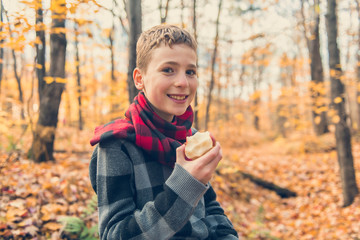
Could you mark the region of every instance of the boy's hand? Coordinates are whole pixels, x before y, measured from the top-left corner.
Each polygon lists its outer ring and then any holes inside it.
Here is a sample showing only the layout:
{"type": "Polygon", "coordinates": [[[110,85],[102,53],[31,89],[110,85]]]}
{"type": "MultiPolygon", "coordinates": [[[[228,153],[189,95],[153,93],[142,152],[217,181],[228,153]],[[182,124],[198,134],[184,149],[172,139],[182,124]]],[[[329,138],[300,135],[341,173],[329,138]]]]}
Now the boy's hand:
{"type": "Polygon", "coordinates": [[[214,147],[202,156],[192,161],[185,160],[185,144],[177,148],[176,152],[177,156],[177,163],[183,167],[186,170],[195,178],[201,182],[206,185],[210,180],[219,162],[222,158],[222,152],[221,147],[219,142],[216,142],[214,147]]]}

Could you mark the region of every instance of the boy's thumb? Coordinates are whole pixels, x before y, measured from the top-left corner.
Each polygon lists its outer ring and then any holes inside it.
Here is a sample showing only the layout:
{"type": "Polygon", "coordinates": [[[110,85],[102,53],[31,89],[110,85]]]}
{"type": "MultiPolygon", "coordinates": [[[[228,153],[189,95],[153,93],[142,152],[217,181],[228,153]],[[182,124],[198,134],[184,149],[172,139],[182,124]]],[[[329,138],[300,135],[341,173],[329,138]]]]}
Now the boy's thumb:
{"type": "Polygon", "coordinates": [[[177,148],[176,151],[177,158],[180,157],[184,158],[185,156],[185,144],[183,144],[177,148]]]}

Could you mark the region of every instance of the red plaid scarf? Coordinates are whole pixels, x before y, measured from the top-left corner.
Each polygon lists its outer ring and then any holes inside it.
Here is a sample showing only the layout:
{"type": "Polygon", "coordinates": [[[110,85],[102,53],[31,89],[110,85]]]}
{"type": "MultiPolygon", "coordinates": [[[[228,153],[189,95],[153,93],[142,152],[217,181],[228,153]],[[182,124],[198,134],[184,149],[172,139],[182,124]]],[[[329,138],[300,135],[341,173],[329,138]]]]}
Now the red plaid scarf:
{"type": "Polygon", "coordinates": [[[125,114],[126,119],[118,119],[104,125],[96,127],[94,136],[90,142],[92,146],[100,142],[114,137],[127,140],[133,142],[139,147],[163,164],[174,167],[176,160],[176,148],[178,147],[186,141],[186,137],[191,135],[191,128],[193,120],[193,111],[190,105],[182,116],[175,116],[174,121],[170,123],[164,120],[153,111],[143,92],[140,92],[135,98],[133,103],[129,107],[125,114]]]}

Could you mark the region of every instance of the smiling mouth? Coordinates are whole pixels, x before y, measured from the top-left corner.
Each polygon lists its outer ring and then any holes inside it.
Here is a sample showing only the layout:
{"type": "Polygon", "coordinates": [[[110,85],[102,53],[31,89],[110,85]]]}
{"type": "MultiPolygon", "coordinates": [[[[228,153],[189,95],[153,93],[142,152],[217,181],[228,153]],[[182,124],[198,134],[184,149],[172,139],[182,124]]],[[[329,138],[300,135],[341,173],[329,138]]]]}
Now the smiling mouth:
{"type": "Polygon", "coordinates": [[[187,97],[188,96],[182,95],[183,96],[175,95],[167,95],[171,98],[177,100],[185,100],[187,97]]]}

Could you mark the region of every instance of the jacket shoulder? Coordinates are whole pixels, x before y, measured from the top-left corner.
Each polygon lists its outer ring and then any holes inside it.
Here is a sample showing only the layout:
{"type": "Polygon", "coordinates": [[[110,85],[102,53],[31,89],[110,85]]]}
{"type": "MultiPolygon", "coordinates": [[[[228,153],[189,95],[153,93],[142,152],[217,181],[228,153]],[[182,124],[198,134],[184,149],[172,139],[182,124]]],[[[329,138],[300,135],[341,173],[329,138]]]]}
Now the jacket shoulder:
{"type": "Polygon", "coordinates": [[[136,162],[144,160],[143,154],[142,150],[137,147],[134,143],[121,139],[112,140],[106,141],[100,143],[96,145],[92,153],[89,166],[89,175],[92,186],[96,193],[96,188],[97,176],[103,172],[99,169],[103,168],[103,165],[106,165],[111,168],[115,166],[127,166],[127,168],[132,167],[136,162]]]}

